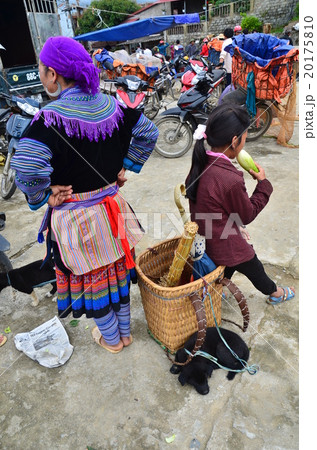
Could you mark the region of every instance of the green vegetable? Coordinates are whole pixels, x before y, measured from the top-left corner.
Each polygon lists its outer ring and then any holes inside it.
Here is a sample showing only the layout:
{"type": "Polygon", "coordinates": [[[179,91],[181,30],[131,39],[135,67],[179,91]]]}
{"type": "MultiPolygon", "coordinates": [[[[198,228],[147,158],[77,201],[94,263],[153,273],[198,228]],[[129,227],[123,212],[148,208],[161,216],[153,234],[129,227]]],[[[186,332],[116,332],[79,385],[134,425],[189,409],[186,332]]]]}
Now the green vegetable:
{"type": "Polygon", "coordinates": [[[165,438],[166,442],[168,443],[172,443],[175,439],[176,437],[174,433],[172,436],[168,437],[165,438]]]}
{"type": "Polygon", "coordinates": [[[236,159],[241,166],[243,168],[248,172],[249,172],[251,168],[254,172],[258,173],[259,171],[254,162],[251,156],[243,149],[239,152],[239,153],[236,159]]]}

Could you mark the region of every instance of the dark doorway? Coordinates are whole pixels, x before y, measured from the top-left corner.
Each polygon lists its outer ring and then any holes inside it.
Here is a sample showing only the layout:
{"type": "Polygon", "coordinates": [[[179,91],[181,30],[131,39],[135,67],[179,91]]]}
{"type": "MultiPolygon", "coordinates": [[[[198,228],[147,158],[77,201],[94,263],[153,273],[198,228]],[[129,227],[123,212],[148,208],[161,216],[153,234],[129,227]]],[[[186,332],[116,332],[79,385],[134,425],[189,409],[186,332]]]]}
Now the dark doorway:
{"type": "Polygon", "coordinates": [[[4,68],[9,68],[17,66],[21,66],[32,65],[37,63],[31,37],[23,0],[1,0],[0,27],[0,44],[7,50],[1,50],[1,57],[4,68]]]}

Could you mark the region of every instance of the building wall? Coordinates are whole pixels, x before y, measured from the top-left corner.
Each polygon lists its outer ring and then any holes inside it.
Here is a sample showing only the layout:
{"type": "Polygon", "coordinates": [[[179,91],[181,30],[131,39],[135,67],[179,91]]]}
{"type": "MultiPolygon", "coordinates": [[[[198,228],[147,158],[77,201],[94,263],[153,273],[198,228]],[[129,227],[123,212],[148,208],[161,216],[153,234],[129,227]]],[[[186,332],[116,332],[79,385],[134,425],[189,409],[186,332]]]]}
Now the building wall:
{"type": "MultiPolygon", "coordinates": [[[[269,23],[276,27],[281,27],[287,24],[293,17],[296,4],[299,0],[251,0],[250,5],[251,3],[250,11],[246,14],[258,17],[263,23],[269,23]]],[[[242,18],[239,14],[234,14],[236,15],[221,17],[213,17],[209,19],[208,29],[209,33],[219,34],[226,28],[241,24],[242,18]]]]}
{"type": "MultiPolygon", "coordinates": [[[[237,25],[241,24],[242,18],[240,14],[230,14],[232,15],[209,17],[207,28],[204,21],[202,21],[203,26],[178,26],[165,32],[164,36],[170,44],[179,39],[183,45],[187,45],[190,39],[199,39],[204,37],[209,34],[216,35],[223,32],[225,28],[229,27],[233,28],[237,25]]],[[[292,19],[296,5],[299,0],[250,0],[250,11],[246,14],[258,17],[264,23],[269,23],[275,27],[281,27],[285,25],[292,19]]],[[[172,14],[173,3],[160,3],[140,13],[141,19],[162,15],[162,10],[166,10],[165,15],[172,14]]],[[[291,34],[295,45],[298,44],[298,32],[291,34]]],[[[188,4],[193,5],[196,0],[188,0],[188,4]]]]}
{"type": "Polygon", "coordinates": [[[288,23],[292,19],[296,5],[298,2],[298,0],[254,0],[254,12],[253,14],[266,23],[271,23],[275,26],[282,26],[288,23]]]}
{"type": "Polygon", "coordinates": [[[165,15],[171,15],[171,3],[162,3],[155,5],[150,8],[143,11],[139,14],[134,14],[133,17],[138,18],[141,20],[154,17],[157,16],[162,16],[163,14],[164,9],[165,11],[165,15]]]}

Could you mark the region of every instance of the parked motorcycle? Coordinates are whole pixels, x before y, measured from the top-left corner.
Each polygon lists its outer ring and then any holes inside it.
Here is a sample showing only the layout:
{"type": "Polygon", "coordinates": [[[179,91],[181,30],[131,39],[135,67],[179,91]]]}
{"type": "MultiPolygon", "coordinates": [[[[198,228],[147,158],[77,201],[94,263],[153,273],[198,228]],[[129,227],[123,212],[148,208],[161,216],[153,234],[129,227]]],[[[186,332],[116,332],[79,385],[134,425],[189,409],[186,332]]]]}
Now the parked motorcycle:
{"type": "Polygon", "coordinates": [[[170,97],[169,103],[173,102],[178,97],[179,93],[174,90],[174,86],[173,82],[176,77],[176,70],[173,62],[165,61],[160,70],[161,71],[155,71],[150,75],[149,82],[153,77],[155,81],[153,88],[148,90],[146,97],[144,114],[152,121],[157,115],[162,107],[168,107],[165,103],[166,97],[170,97]]]}
{"type": "MultiPolygon", "coordinates": [[[[10,244],[0,233],[0,273],[5,273],[12,269],[12,266],[10,261],[4,252],[8,251],[10,248],[10,244]]],[[[5,213],[0,213],[0,231],[4,230],[6,218],[5,213]]]]}
{"type": "Polygon", "coordinates": [[[8,103],[10,104],[11,112],[12,113],[7,122],[6,127],[6,139],[8,143],[8,147],[5,164],[3,170],[1,185],[1,195],[4,200],[7,200],[12,197],[16,189],[15,178],[15,170],[11,169],[10,164],[12,158],[15,153],[18,144],[32,120],[33,116],[37,113],[40,107],[39,102],[33,99],[13,96],[12,97],[8,96],[8,103]]]}
{"type": "Polygon", "coordinates": [[[226,74],[225,69],[214,70],[210,68],[206,71],[201,71],[197,76],[195,86],[181,94],[176,107],[167,110],[160,114],[159,118],[155,123],[159,131],[159,136],[156,145],[155,150],[161,155],[168,158],[174,158],[182,156],[191,148],[193,141],[193,134],[198,124],[205,123],[209,114],[215,106],[213,93],[220,84],[224,82],[226,74]]]}
{"type": "Polygon", "coordinates": [[[139,110],[144,111],[145,93],[148,89],[148,84],[146,81],[142,80],[136,76],[132,75],[126,75],[128,76],[119,77],[112,81],[116,88],[116,97],[119,102],[125,106],[135,109],[139,110]]]}
{"type": "Polygon", "coordinates": [[[208,69],[208,65],[205,65],[203,61],[190,59],[192,60],[189,60],[186,68],[181,78],[182,86],[181,92],[184,92],[191,88],[195,83],[197,76],[200,72],[204,70],[207,71],[208,69]]]}
{"type": "Polygon", "coordinates": [[[174,100],[171,81],[174,74],[168,62],[162,66],[161,71],[153,71],[147,82],[134,75],[129,75],[117,78],[113,80],[109,80],[110,83],[116,86],[116,97],[119,102],[131,108],[141,110],[150,120],[154,119],[163,105],[162,104],[163,99],[169,92],[174,100]],[[149,83],[153,78],[155,79],[154,86],[150,87],[149,83]]]}

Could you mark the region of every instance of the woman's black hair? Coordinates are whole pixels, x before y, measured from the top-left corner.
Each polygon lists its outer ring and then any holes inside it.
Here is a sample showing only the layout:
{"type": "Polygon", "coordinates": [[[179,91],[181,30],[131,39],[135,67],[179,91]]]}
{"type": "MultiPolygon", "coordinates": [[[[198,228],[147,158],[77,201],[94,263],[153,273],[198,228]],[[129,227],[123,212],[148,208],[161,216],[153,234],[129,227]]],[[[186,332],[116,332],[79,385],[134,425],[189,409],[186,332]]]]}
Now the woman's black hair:
{"type": "MultiPolygon", "coordinates": [[[[241,106],[232,104],[224,103],[213,110],[210,114],[206,124],[206,129],[205,133],[207,137],[207,142],[211,149],[226,146],[230,147],[234,136],[238,138],[237,143],[240,144],[243,133],[248,129],[250,122],[250,118],[246,109],[241,106]]],[[[191,201],[196,202],[197,191],[200,177],[206,168],[208,160],[204,143],[204,139],[198,139],[195,144],[192,157],[192,163],[191,168],[186,180],[186,195],[191,201]]]]}

